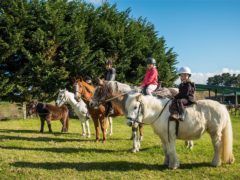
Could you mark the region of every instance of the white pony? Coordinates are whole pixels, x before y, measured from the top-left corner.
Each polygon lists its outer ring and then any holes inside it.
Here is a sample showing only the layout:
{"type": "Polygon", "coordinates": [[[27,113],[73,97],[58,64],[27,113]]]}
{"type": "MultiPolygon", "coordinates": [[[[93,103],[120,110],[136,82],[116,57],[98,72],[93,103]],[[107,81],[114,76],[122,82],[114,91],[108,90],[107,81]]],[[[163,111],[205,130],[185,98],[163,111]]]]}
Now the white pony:
{"type": "Polygon", "coordinates": [[[57,106],[60,106],[64,104],[64,103],[68,103],[73,109],[76,114],[81,122],[82,130],[83,131],[82,134],[83,136],[87,136],[89,139],[91,136],[91,135],[89,123],[89,115],[88,111],[87,106],[83,100],[81,100],[78,102],[75,100],[74,95],[74,94],[70,92],[65,89],[59,91],[58,97],[56,101],[57,106]],[[87,132],[86,134],[86,130],[87,128],[87,132]]]}
{"type": "Polygon", "coordinates": [[[162,142],[165,158],[163,163],[173,170],[179,167],[178,159],[176,154],[175,141],[176,139],[189,140],[195,139],[199,139],[205,131],[209,133],[211,138],[214,149],[214,156],[212,162],[212,166],[217,166],[221,165],[221,157],[224,162],[230,164],[234,162],[234,157],[232,151],[233,139],[231,122],[229,114],[226,107],[215,101],[209,100],[200,100],[195,104],[190,107],[186,108],[183,116],[184,120],[181,122],[179,124],[178,134],[176,136],[176,122],[172,121],[168,121],[169,114],[169,105],[171,104],[171,100],[167,99],[158,99],[154,97],[150,96],[144,96],[138,93],[134,93],[136,94],[129,95],[126,101],[125,105],[127,112],[128,124],[132,124],[134,122],[147,124],[151,125],[154,131],[160,138],[162,142]]]}

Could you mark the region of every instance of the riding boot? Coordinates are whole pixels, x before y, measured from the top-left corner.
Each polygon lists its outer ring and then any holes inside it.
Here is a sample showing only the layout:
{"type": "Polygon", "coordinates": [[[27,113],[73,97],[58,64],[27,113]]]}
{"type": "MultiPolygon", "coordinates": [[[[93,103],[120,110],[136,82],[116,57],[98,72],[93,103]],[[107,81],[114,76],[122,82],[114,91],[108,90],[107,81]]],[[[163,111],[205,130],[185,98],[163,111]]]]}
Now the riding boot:
{"type": "Polygon", "coordinates": [[[175,112],[173,112],[169,117],[170,122],[171,121],[180,120],[180,118],[179,113],[175,112]]]}

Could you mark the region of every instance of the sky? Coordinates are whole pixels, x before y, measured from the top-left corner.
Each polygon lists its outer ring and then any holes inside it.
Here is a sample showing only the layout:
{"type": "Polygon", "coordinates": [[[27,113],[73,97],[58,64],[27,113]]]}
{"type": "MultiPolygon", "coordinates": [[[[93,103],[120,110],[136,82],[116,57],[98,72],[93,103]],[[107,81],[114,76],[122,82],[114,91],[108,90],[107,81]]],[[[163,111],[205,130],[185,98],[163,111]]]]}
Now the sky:
{"type": "MultiPolygon", "coordinates": [[[[227,72],[234,74],[240,74],[240,0],[106,0],[111,4],[116,3],[119,11],[123,11],[130,7],[131,11],[130,16],[136,19],[140,17],[145,18],[154,25],[159,37],[164,37],[166,41],[167,47],[172,48],[178,55],[177,59],[178,63],[175,67],[179,68],[183,66],[189,66],[193,72],[192,79],[196,83],[206,84],[208,77],[227,72]]],[[[103,0],[84,0],[98,6],[102,4],[103,0]]]]}

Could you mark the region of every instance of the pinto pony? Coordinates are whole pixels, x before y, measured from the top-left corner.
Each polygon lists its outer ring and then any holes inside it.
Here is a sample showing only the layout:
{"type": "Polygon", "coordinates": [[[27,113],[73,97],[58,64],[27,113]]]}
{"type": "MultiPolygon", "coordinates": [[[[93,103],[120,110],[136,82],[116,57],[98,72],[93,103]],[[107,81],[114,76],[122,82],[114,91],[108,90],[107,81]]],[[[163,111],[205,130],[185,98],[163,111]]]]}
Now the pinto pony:
{"type": "Polygon", "coordinates": [[[165,157],[164,161],[164,165],[167,165],[170,169],[175,169],[179,167],[179,162],[176,154],[176,150],[175,143],[176,139],[187,140],[198,139],[202,136],[204,132],[208,132],[212,140],[214,151],[214,156],[212,162],[212,166],[217,166],[221,165],[221,160],[226,163],[230,164],[234,162],[234,158],[232,150],[233,146],[233,138],[231,121],[230,116],[225,106],[215,101],[209,100],[200,100],[195,104],[191,106],[186,108],[183,117],[183,121],[179,122],[179,126],[178,133],[176,127],[176,122],[172,121],[167,121],[170,115],[169,111],[169,107],[171,100],[166,98],[164,99],[158,99],[154,97],[150,96],[144,96],[138,93],[134,93],[136,94],[129,95],[126,101],[125,106],[127,110],[127,115],[128,123],[132,124],[134,122],[142,123],[151,125],[154,131],[160,138],[162,142],[165,157]]]}
{"type": "MultiPolygon", "coordinates": [[[[95,128],[96,134],[96,141],[99,141],[100,137],[99,138],[100,130],[100,126],[103,134],[103,141],[105,144],[106,140],[106,137],[108,125],[108,123],[106,115],[106,111],[107,109],[106,104],[101,104],[97,107],[99,108],[90,107],[89,104],[91,100],[94,93],[95,89],[92,85],[90,85],[84,81],[80,79],[77,79],[74,84],[74,87],[76,98],[80,98],[84,100],[84,101],[87,105],[89,113],[91,116],[93,120],[95,128]]],[[[112,115],[113,117],[118,116],[123,114],[121,109],[117,108],[114,108],[114,114],[112,115]]]]}
{"type": "Polygon", "coordinates": [[[61,132],[66,132],[68,131],[69,121],[69,112],[67,107],[63,105],[64,106],[58,107],[51,104],[47,104],[35,101],[31,101],[27,106],[27,109],[28,115],[37,114],[38,114],[40,118],[41,124],[40,132],[43,133],[44,129],[44,125],[45,121],[47,122],[48,126],[49,132],[52,133],[51,122],[53,120],[60,120],[62,124],[62,128],[61,132]]]}
{"type": "Polygon", "coordinates": [[[82,130],[82,136],[87,136],[89,139],[91,135],[89,123],[89,115],[88,111],[87,106],[83,101],[84,100],[81,100],[77,102],[74,97],[74,94],[70,92],[65,89],[61,90],[59,90],[59,93],[56,102],[57,106],[61,107],[62,105],[66,103],[70,105],[73,109],[76,114],[81,122],[82,130]]]}

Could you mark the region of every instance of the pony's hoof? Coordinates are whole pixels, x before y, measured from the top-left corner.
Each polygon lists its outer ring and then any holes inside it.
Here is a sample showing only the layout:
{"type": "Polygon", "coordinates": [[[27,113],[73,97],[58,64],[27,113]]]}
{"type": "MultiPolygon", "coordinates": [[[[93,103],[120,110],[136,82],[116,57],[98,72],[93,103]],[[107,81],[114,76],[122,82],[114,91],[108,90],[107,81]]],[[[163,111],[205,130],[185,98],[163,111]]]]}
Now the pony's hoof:
{"type": "Polygon", "coordinates": [[[87,134],[82,134],[83,137],[87,136],[85,135],[87,134]]]}
{"type": "Polygon", "coordinates": [[[168,168],[174,170],[180,167],[180,164],[178,163],[176,163],[172,165],[168,165],[168,168]]]}
{"type": "Polygon", "coordinates": [[[179,168],[179,165],[173,165],[175,166],[170,166],[167,168],[174,170],[179,168]]]}
{"type": "Polygon", "coordinates": [[[91,138],[91,135],[88,135],[87,138],[91,138]]]}
{"type": "Polygon", "coordinates": [[[130,152],[134,153],[139,152],[139,149],[134,148],[130,150],[132,151],[130,152]]]}
{"type": "Polygon", "coordinates": [[[213,160],[212,165],[214,167],[216,167],[221,166],[221,162],[214,162],[213,160]]]}

